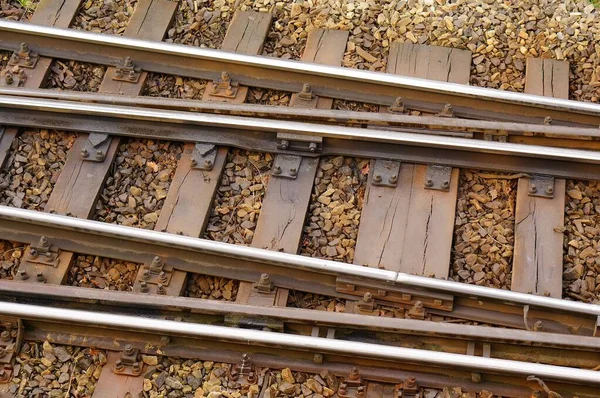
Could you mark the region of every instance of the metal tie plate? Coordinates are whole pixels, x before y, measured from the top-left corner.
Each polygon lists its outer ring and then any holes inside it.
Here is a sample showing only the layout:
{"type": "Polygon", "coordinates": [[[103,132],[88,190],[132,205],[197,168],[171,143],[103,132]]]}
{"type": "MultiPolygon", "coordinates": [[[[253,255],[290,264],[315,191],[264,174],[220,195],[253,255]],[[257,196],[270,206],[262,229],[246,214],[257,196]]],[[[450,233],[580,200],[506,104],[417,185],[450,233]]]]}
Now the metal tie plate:
{"type": "Polygon", "coordinates": [[[425,189],[439,190],[444,191],[449,191],[450,185],[451,176],[452,168],[448,166],[434,165],[429,165],[427,168],[425,181],[424,185],[425,189]]]}
{"type": "Polygon", "coordinates": [[[532,174],[529,179],[529,183],[528,192],[529,196],[548,198],[550,199],[554,197],[554,177],[550,176],[543,175],[532,174]]]}
{"type": "Polygon", "coordinates": [[[299,172],[300,166],[302,161],[302,157],[298,156],[277,154],[275,158],[272,171],[272,175],[275,177],[291,179],[296,179],[299,172]]]}
{"type": "Polygon", "coordinates": [[[217,152],[217,148],[215,144],[201,143],[196,143],[192,152],[191,157],[191,164],[193,168],[203,170],[209,171],[213,169],[216,159],[217,152]]]}
{"type": "Polygon", "coordinates": [[[393,188],[397,186],[401,162],[397,161],[379,159],[375,159],[373,170],[372,184],[376,186],[392,187],[393,188]]]}
{"type": "Polygon", "coordinates": [[[108,134],[98,133],[90,133],[81,151],[81,155],[82,159],[89,161],[96,162],[103,162],[105,159],[112,140],[108,134]]]}

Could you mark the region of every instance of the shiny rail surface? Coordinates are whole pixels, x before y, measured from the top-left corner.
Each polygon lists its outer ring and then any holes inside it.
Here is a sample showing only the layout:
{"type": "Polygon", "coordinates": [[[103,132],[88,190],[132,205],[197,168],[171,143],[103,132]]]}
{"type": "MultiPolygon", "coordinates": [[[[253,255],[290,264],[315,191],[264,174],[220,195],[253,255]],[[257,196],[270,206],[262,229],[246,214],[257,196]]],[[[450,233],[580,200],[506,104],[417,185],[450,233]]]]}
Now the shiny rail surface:
{"type": "Polygon", "coordinates": [[[437,105],[438,111],[446,103],[451,103],[457,113],[464,112],[463,108],[470,109],[470,116],[478,116],[474,109],[480,109],[479,116],[485,118],[493,113],[497,117],[531,117],[544,118],[548,116],[553,119],[574,123],[598,125],[600,121],[600,106],[596,104],[477,87],[325,65],[226,52],[217,50],[92,33],[2,20],[0,24],[0,48],[7,50],[18,50],[21,42],[26,42],[32,50],[43,56],[67,58],[96,63],[115,64],[129,55],[143,70],[183,75],[189,77],[215,79],[226,70],[234,80],[246,85],[300,92],[303,83],[310,83],[316,95],[357,100],[389,105],[399,96],[410,106],[412,100],[417,109],[424,93],[428,93],[429,100],[437,105]]]}
{"type": "MultiPolygon", "coordinates": [[[[595,334],[600,312],[599,306],[577,302],[407,274],[280,252],[216,242],[202,239],[99,222],[52,214],[0,206],[0,238],[16,241],[33,243],[38,241],[41,235],[46,236],[52,244],[66,250],[138,262],[149,262],[158,254],[167,263],[180,270],[256,282],[262,273],[269,273],[274,283],[278,286],[329,295],[350,298],[349,294],[340,294],[336,289],[338,283],[344,285],[349,278],[375,290],[382,289],[393,292],[408,289],[415,295],[434,296],[440,294],[463,297],[465,307],[474,306],[482,310],[497,311],[516,314],[517,327],[524,328],[523,321],[530,307],[541,313],[540,317],[550,321],[544,331],[567,333],[569,323],[587,335],[595,334]],[[552,322],[558,322],[557,328],[552,328],[552,322]]],[[[494,323],[493,315],[488,314],[490,323],[494,323]]],[[[451,300],[451,297],[443,297],[442,301],[451,300]]]]}
{"type": "Polygon", "coordinates": [[[70,325],[83,325],[91,327],[135,331],[171,336],[180,336],[256,346],[323,353],[385,361],[405,362],[440,367],[449,367],[480,372],[526,377],[533,374],[541,378],[569,383],[580,383],[600,386],[600,373],[594,371],[473,356],[437,352],[356,342],[349,342],[325,338],[302,336],[235,328],[172,321],[159,319],[103,313],[81,310],[64,309],[52,307],[5,302],[0,302],[0,314],[30,320],[50,321],[70,325]]]}

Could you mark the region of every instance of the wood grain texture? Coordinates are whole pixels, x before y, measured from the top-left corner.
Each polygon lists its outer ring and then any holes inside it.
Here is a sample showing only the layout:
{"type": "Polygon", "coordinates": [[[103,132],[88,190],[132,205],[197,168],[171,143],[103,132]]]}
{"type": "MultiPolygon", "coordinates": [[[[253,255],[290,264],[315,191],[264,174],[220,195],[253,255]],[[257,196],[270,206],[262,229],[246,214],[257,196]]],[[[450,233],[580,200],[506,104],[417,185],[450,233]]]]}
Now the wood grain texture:
{"type": "MultiPolygon", "coordinates": [[[[515,240],[511,286],[513,291],[543,295],[558,298],[562,297],[562,277],[563,235],[555,230],[564,227],[564,214],[566,181],[562,179],[555,179],[554,195],[552,199],[528,196],[529,178],[519,178],[517,194],[515,217],[515,240]]],[[[568,98],[568,89],[569,63],[565,61],[529,58],[527,62],[525,91],[530,94],[568,98]]]]}
{"type": "Polygon", "coordinates": [[[515,240],[511,289],[518,292],[539,294],[557,298],[561,298],[562,292],[562,276],[563,234],[555,230],[564,226],[564,214],[566,181],[562,179],[555,179],[555,193],[552,199],[528,196],[529,178],[520,178],[518,184],[515,219],[515,240]]]}
{"type": "Polygon", "coordinates": [[[559,98],[568,99],[569,93],[569,62],[550,59],[528,58],[526,62],[526,77],[525,92],[529,94],[559,98]]]}
{"type": "Polygon", "coordinates": [[[401,164],[399,179],[397,188],[389,188],[372,185],[370,175],[366,193],[355,254],[355,264],[364,265],[413,274],[446,278],[449,270],[450,253],[459,175],[459,169],[452,170],[449,192],[424,189],[427,165],[401,164]]]}
{"type": "MultiPolygon", "coordinates": [[[[459,173],[459,169],[452,169],[449,192],[425,189],[424,185],[427,165],[401,164],[398,185],[394,188],[375,186],[371,184],[371,174],[368,182],[356,246],[354,262],[357,264],[387,269],[406,273],[443,278],[447,278],[449,270],[453,228],[457,196],[459,173]]],[[[462,84],[468,84],[470,75],[471,53],[467,51],[440,47],[415,45],[408,43],[394,43],[391,47],[386,72],[396,74],[462,84]]],[[[385,112],[385,107],[379,110],[385,112]]]]}
{"type": "MultiPolygon", "coordinates": [[[[77,14],[81,0],[41,0],[37,6],[31,20],[31,24],[50,26],[60,28],[68,28],[77,14]]],[[[50,67],[52,62],[52,58],[40,57],[34,69],[24,68],[27,78],[24,84],[25,88],[37,88],[41,87],[47,76],[50,72],[50,67]]]]}
{"type": "Polygon", "coordinates": [[[203,232],[208,220],[213,200],[223,172],[227,156],[227,148],[219,148],[213,169],[209,171],[191,168],[191,154],[195,144],[188,143],[184,147],[182,156],[178,163],[176,172],[172,181],[155,229],[172,233],[195,237],[199,237],[203,232]]]}
{"type": "Polygon", "coordinates": [[[5,127],[1,126],[0,129],[4,129],[1,137],[0,138],[0,169],[3,168],[10,152],[12,142],[16,137],[18,133],[18,129],[15,127],[5,127]]]}
{"type": "Polygon", "coordinates": [[[391,46],[386,70],[389,73],[433,80],[443,81],[460,84],[468,84],[470,75],[471,57],[471,51],[443,47],[433,46],[417,45],[409,43],[393,43],[391,46]]]}
{"type": "MultiPolygon", "coordinates": [[[[269,180],[251,247],[262,248],[296,254],[300,246],[305,218],[311,196],[315,175],[318,167],[319,159],[311,158],[303,158],[295,180],[273,177],[269,180]]],[[[310,33],[307,40],[307,44],[301,61],[322,63],[335,66],[340,65],[346,44],[348,32],[319,29],[310,33]]],[[[285,306],[289,291],[285,289],[279,289],[275,305],[285,306]]],[[[320,97],[314,106],[321,109],[330,109],[334,100],[320,97]]],[[[248,292],[251,288],[251,283],[240,283],[240,292],[248,292]]],[[[249,294],[238,294],[237,302],[247,303],[249,294]]],[[[293,94],[290,106],[295,106],[297,99],[297,94],[293,94]]]]}
{"type": "MultiPolygon", "coordinates": [[[[248,11],[236,11],[232,19],[221,47],[221,50],[252,55],[259,55],[262,51],[263,45],[270,27],[272,17],[271,13],[248,11]]],[[[208,89],[203,92],[203,100],[208,101],[225,102],[239,104],[244,103],[248,94],[248,86],[239,86],[235,98],[228,98],[211,96],[208,89]]]]}

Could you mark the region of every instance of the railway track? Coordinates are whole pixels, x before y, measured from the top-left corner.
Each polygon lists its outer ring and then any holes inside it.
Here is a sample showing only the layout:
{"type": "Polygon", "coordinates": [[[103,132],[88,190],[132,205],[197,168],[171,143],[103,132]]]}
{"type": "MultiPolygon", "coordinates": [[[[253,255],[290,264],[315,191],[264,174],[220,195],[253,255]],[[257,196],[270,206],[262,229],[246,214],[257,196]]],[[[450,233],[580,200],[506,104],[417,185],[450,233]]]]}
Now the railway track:
{"type": "Polygon", "coordinates": [[[598,131],[600,106],[568,100],[568,62],[528,59],[525,94],[469,86],[470,51],[395,43],[390,50],[386,74],[339,67],[349,32],[317,29],[309,33],[301,63],[259,56],[273,16],[264,12],[236,12],[219,51],[162,42],[177,10],[177,2],[140,0],[120,37],[67,29],[80,8],[78,0],[59,3],[49,0],[40,3],[29,24],[0,20],[0,49],[15,51],[0,78],[0,187],[0,232],[3,276],[11,280],[0,281],[0,320],[6,332],[2,391],[8,396],[186,396],[493,397],[598,397],[598,333],[597,283],[598,131]],[[57,69],[52,57],[96,64],[97,94],[41,89],[57,69]],[[146,96],[167,75],[185,76],[185,84],[203,89],[193,98],[181,99],[146,96]],[[268,92],[289,106],[264,105],[268,92]],[[40,382],[32,366],[53,382],[40,382]]]}

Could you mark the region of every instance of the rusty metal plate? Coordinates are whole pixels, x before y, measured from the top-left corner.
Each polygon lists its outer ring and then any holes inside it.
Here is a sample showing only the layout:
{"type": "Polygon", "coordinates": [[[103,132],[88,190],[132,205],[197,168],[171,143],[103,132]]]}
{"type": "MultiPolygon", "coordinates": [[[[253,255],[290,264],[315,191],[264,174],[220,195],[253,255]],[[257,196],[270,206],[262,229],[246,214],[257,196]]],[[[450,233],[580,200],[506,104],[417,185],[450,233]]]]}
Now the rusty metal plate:
{"type": "Polygon", "coordinates": [[[538,197],[548,198],[550,199],[554,197],[554,177],[545,175],[531,174],[529,180],[528,195],[538,197]]]}
{"type": "Polygon", "coordinates": [[[427,189],[445,191],[449,191],[450,187],[450,182],[451,178],[452,168],[448,166],[434,165],[429,165],[427,169],[424,187],[427,189]]]}
{"type": "Polygon", "coordinates": [[[291,179],[295,179],[297,178],[300,167],[303,158],[299,156],[278,154],[275,158],[272,170],[272,175],[275,177],[291,179]]]}
{"type": "Polygon", "coordinates": [[[112,139],[108,134],[100,133],[90,133],[81,151],[81,157],[83,160],[95,162],[103,162],[106,158],[112,139]]]}
{"type": "Polygon", "coordinates": [[[192,168],[209,171],[213,169],[216,160],[217,150],[217,146],[213,144],[201,143],[196,143],[192,152],[191,157],[191,162],[192,168]]]}
{"type": "Polygon", "coordinates": [[[397,186],[399,172],[401,163],[398,161],[378,159],[374,161],[372,184],[376,186],[395,187],[397,186]]]}

